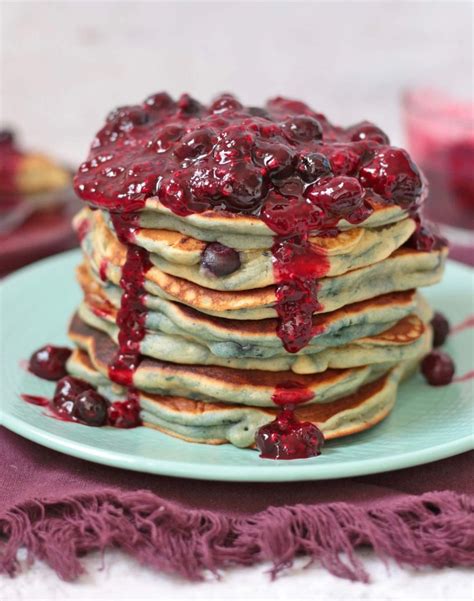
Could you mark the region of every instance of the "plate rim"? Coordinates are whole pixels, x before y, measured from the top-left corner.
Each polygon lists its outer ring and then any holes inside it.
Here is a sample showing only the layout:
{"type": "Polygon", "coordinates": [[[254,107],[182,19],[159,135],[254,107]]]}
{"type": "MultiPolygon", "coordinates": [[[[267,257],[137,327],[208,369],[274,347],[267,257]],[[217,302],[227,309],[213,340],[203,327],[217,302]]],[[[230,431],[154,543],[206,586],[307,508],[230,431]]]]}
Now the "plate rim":
{"type": "MultiPolygon", "coordinates": [[[[138,457],[117,451],[92,446],[45,430],[10,414],[0,406],[0,425],[26,439],[58,452],[91,462],[116,468],[151,474],[211,481],[260,482],[273,482],[323,480],[370,475],[414,467],[466,452],[474,448],[474,433],[455,440],[438,445],[396,454],[382,459],[378,457],[362,460],[363,470],[359,461],[337,464],[317,464],[310,460],[295,460],[291,462],[291,470],[281,468],[288,467],[288,462],[275,462],[270,460],[262,460],[262,464],[238,466],[236,470],[229,469],[228,465],[207,464],[205,472],[196,473],[196,464],[184,461],[172,461],[164,459],[138,457]],[[266,461],[271,461],[271,465],[265,465],[266,461]]],[[[80,250],[73,249],[41,260],[26,266],[5,277],[0,283],[0,293],[15,285],[17,280],[28,278],[29,273],[50,264],[59,263],[80,255],[80,250]]],[[[472,276],[474,269],[457,261],[448,260],[448,263],[454,263],[458,269],[472,276]]],[[[161,433],[156,433],[157,436],[166,436],[161,433]]],[[[251,452],[245,448],[241,451],[251,452]]]]}
{"type": "MultiPolygon", "coordinates": [[[[58,452],[91,462],[116,468],[157,475],[212,481],[261,482],[264,476],[266,482],[303,481],[314,480],[328,480],[351,477],[356,477],[399,470],[433,462],[472,450],[474,446],[474,436],[465,436],[452,442],[414,451],[393,455],[389,458],[363,459],[364,470],[357,469],[360,463],[356,461],[339,465],[323,464],[319,465],[304,459],[291,461],[291,474],[287,470],[279,469],[277,465],[287,466],[288,462],[276,463],[270,459],[271,465],[245,466],[245,476],[239,477],[240,469],[236,469],[234,473],[229,467],[210,464],[206,466],[206,472],[196,474],[196,463],[144,458],[138,458],[115,451],[101,449],[51,433],[4,412],[4,416],[0,423],[4,427],[24,438],[58,452]],[[385,464],[383,470],[379,469],[382,460],[385,464]],[[138,460],[142,462],[141,466],[135,465],[138,460]]],[[[254,452],[247,449],[241,451],[254,452]]]]}

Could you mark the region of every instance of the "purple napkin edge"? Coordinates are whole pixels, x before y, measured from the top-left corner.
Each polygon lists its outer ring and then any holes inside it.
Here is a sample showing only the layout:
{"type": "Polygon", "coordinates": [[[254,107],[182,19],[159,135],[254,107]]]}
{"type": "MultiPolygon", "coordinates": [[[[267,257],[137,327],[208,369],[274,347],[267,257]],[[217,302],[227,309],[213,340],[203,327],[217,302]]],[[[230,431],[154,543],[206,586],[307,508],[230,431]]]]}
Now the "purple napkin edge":
{"type": "Polygon", "coordinates": [[[218,577],[221,570],[233,565],[248,566],[269,560],[273,565],[271,575],[275,578],[282,569],[291,568],[297,556],[308,556],[309,563],[317,562],[335,576],[368,583],[369,577],[357,552],[360,547],[370,547],[383,562],[391,558],[401,565],[438,568],[449,566],[474,566],[474,500],[469,496],[446,490],[406,496],[402,499],[375,503],[369,508],[362,508],[350,503],[336,502],[327,504],[271,506],[257,513],[245,515],[234,515],[221,511],[188,508],[179,503],[168,501],[146,490],[123,492],[112,489],[102,490],[58,499],[37,498],[14,506],[0,517],[0,572],[14,576],[19,572],[18,550],[26,546],[30,564],[36,559],[44,560],[63,580],[73,581],[85,571],[80,558],[90,552],[118,548],[152,569],[178,575],[190,581],[201,580],[208,571],[218,577]]]}

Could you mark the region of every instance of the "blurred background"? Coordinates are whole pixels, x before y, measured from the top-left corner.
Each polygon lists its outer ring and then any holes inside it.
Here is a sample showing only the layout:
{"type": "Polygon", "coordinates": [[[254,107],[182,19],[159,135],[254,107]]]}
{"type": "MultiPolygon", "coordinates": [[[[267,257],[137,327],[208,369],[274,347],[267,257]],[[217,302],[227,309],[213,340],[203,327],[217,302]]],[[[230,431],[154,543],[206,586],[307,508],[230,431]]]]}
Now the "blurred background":
{"type": "Polygon", "coordinates": [[[472,85],[472,2],[435,2],[73,2],[2,2],[1,110],[2,120],[20,126],[25,143],[55,153],[74,163],[83,159],[93,135],[113,106],[138,102],[154,91],[165,90],[177,95],[185,91],[205,101],[222,91],[233,91],[244,103],[257,104],[277,94],[300,98],[343,125],[366,118],[378,123],[396,143],[401,143],[400,94],[408,88],[426,85],[468,94],[472,85]]]}
{"type": "MultiPolygon", "coordinates": [[[[465,99],[472,97],[473,45],[473,5],[470,1],[382,2],[224,2],[75,2],[5,2],[1,2],[1,122],[18,130],[23,145],[46,152],[74,168],[85,156],[90,142],[111,107],[142,101],[150,93],[165,89],[176,96],[185,91],[205,102],[221,91],[232,91],[246,104],[258,104],[277,94],[302,99],[343,126],[367,118],[381,126],[396,144],[407,145],[406,118],[401,100],[404,91],[422,89],[417,98],[425,101],[427,87],[465,99]]],[[[474,169],[472,154],[462,159],[464,171],[474,169]]],[[[472,126],[472,103],[466,109],[472,126]]],[[[415,110],[422,115],[427,112],[423,104],[415,110]]]]}

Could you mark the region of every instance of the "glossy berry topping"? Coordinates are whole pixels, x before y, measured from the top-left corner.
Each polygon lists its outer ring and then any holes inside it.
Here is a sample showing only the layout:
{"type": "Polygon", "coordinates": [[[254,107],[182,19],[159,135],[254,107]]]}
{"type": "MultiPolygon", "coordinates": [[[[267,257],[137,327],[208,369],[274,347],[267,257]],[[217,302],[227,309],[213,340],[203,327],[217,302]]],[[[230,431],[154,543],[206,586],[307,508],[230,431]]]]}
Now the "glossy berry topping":
{"type": "Polygon", "coordinates": [[[255,438],[256,445],[260,452],[262,458],[285,460],[298,459],[303,459],[319,455],[324,442],[324,438],[322,432],[313,424],[309,422],[301,422],[296,419],[293,410],[285,409],[279,413],[275,420],[259,428],[255,438]]]}
{"type": "Polygon", "coordinates": [[[73,418],[75,411],[75,399],[82,393],[93,390],[92,385],[78,378],[70,376],[66,376],[58,381],[52,401],[52,407],[61,415],[73,418]]]}
{"type": "Polygon", "coordinates": [[[372,211],[369,207],[365,207],[364,203],[365,191],[357,179],[353,177],[341,176],[324,178],[317,183],[310,185],[306,191],[306,195],[310,202],[321,210],[322,219],[326,221],[331,221],[335,227],[341,217],[353,223],[359,223],[365,220],[369,216],[372,211]]]}
{"type": "Polygon", "coordinates": [[[76,396],[74,403],[74,414],[78,421],[90,426],[100,426],[105,425],[107,418],[107,411],[108,403],[106,399],[95,390],[86,390],[76,396]]]}
{"type": "Polygon", "coordinates": [[[450,324],[446,317],[440,312],[435,312],[435,313],[431,321],[431,325],[433,329],[433,346],[438,347],[444,344],[450,332],[450,324]]]}
{"type": "Polygon", "coordinates": [[[364,121],[348,128],[347,133],[350,140],[354,142],[361,141],[372,141],[380,144],[389,145],[389,138],[382,130],[369,121],[364,121]]]}
{"type": "Polygon", "coordinates": [[[413,207],[421,197],[423,185],[419,171],[408,155],[406,151],[398,148],[382,148],[374,153],[372,158],[361,167],[359,174],[359,178],[362,185],[376,193],[381,198],[395,203],[405,208],[413,207]]]}
{"type": "Polygon", "coordinates": [[[133,428],[138,426],[141,424],[140,415],[140,410],[138,402],[135,398],[129,398],[124,402],[117,401],[111,404],[108,409],[108,420],[111,425],[118,428],[133,428]]]}
{"type": "Polygon", "coordinates": [[[446,353],[440,350],[436,350],[429,353],[423,360],[421,364],[421,370],[428,383],[433,386],[441,386],[449,384],[452,381],[455,370],[454,364],[450,356],[446,353]]]}
{"type": "MultiPolygon", "coordinates": [[[[142,104],[120,107],[110,113],[103,128],[99,131],[92,145],[88,159],[81,166],[75,179],[76,190],[83,199],[96,206],[122,212],[133,212],[142,209],[147,198],[155,196],[168,208],[181,215],[212,210],[259,215],[269,193],[288,190],[288,180],[301,179],[299,198],[302,203],[305,184],[317,182],[320,177],[349,175],[359,179],[361,184],[389,203],[398,203],[405,207],[416,202],[421,194],[422,183],[417,170],[404,151],[390,147],[387,136],[372,123],[362,122],[346,129],[331,124],[325,117],[302,102],[281,98],[270,99],[265,108],[245,107],[232,94],[223,94],[206,107],[185,93],[176,101],[162,91],[149,97],[142,104]]],[[[291,185],[293,195],[296,187],[291,185]]]]}
{"type": "Polygon", "coordinates": [[[310,116],[296,116],[290,118],[282,124],[283,126],[285,134],[291,141],[300,142],[308,142],[316,140],[321,140],[323,136],[323,131],[320,123],[314,118],[310,116]]]}
{"type": "Polygon", "coordinates": [[[70,356],[72,351],[68,348],[64,347],[58,347],[51,345],[46,345],[32,354],[29,361],[29,371],[44,379],[56,381],[67,374],[66,367],[66,363],[70,356]]]}
{"type": "Polygon", "coordinates": [[[303,153],[298,156],[295,169],[296,174],[306,183],[313,183],[319,178],[328,176],[332,174],[331,171],[332,169],[331,164],[326,156],[321,153],[313,152],[303,153]]]}
{"type": "Polygon", "coordinates": [[[236,250],[216,242],[207,245],[201,256],[201,265],[204,270],[211,273],[212,275],[220,277],[233,273],[240,268],[241,264],[239,253],[236,250]]]}

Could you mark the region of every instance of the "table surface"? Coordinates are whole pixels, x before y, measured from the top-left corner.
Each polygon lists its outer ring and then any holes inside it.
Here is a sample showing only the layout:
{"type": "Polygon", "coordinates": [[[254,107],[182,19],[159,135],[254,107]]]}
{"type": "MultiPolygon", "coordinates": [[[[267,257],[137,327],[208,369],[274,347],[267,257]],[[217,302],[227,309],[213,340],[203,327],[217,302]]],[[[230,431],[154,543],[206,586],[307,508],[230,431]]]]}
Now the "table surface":
{"type": "Polygon", "coordinates": [[[415,571],[410,569],[401,569],[391,561],[387,568],[369,550],[362,554],[367,569],[371,577],[371,584],[355,583],[337,578],[317,566],[304,569],[305,562],[300,560],[290,575],[287,571],[272,583],[267,573],[270,564],[263,564],[250,568],[237,568],[229,570],[218,580],[211,576],[203,582],[193,583],[151,571],[119,551],[113,551],[106,554],[103,563],[98,553],[84,559],[87,573],[74,583],[63,583],[46,565],[38,562],[20,577],[13,579],[0,577],[0,601],[58,601],[79,600],[90,601],[153,600],[219,600],[224,598],[228,601],[244,599],[261,601],[270,598],[274,601],[283,600],[297,596],[300,601],[320,599],[343,600],[430,600],[441,599],[445,601],[470,600],[474,599],[474,579],[472,571],[463,568],[415,571]]]}

